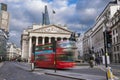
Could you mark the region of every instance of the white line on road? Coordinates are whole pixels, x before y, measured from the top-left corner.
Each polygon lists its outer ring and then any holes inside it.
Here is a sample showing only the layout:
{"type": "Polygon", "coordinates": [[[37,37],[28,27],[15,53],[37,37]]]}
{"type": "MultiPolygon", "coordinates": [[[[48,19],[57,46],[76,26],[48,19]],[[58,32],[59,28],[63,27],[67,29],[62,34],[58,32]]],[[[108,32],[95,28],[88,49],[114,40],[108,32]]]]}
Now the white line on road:
{"type": "Polygon", "coordinates": [[[35,74],[40,75],[44,74],[45,73],[37,72],[31,72],[35,74]]]}

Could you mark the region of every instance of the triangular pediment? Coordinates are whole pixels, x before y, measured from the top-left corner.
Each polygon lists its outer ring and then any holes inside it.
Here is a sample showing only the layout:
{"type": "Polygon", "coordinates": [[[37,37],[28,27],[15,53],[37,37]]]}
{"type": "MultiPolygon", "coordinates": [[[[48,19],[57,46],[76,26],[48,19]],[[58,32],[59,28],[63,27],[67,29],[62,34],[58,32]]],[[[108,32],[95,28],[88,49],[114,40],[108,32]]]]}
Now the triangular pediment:
{"type": "Polygon", "coordinates": [[[45,32],[50,33],[71,33],[71,31],[67,29],[54,25],[47,25],[49,26],[44,26],[40,28],[33,30],[31,31],[34,32],[39,32],[37,33],[42,32],[47,33],[45,32]]]}

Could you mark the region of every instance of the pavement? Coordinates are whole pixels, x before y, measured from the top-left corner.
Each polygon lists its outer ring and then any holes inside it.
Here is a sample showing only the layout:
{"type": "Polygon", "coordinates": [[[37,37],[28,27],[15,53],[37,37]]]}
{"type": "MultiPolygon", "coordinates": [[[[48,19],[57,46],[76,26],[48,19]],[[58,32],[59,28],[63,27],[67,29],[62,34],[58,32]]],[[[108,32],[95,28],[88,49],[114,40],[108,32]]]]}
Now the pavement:
{"type": "MultiPolygon", "coordinates": [[[[49,69],[51,70],[47,69],[36,68],[32,71],[31,68],[31,64],[30,63],[20,62],[16,62],[15,65],[20,68],[25,70],[30,71],[34,73],[40,74],[44,74],[42,73],[49,75],[59,76],[64,77],[71,78],[79,80],[106,80],[106,77],[105,76],[101,76],[88,74],[75,73],[73,72],[71,73],[66,71],[56,70],[56,73],[55,70],[53,70],[49,69]]],[[[100,66],[101,69],[105,70],[104,69],[105,67],[104,66],[100,66]]],[[[84,66],[84,65],[78,68],[88,67],[89,66],[84,66]]],[[[94,66],[96,67],[94,68],[99,68],[99,67],[94,66]]],[[[120,80],[120,79],[114,79],[116,80],[120,80]]],[[[1,66],[1,62],[0,64],[1,66]]]]}
{"type": "Polygon", "coordinates": [[[64,77],[71,78],[79,80],[106,80],[106,78],[102,76],[91,75],[85,74],[75,73],[71,72],[73,73],[62,71],[55,71],[57,72],[52,71],[48,71],[44,73],[50,75],[60,76],[64,77]]]}
{"type": "MultiPolygon", "coordinates": [[[[71,72],[73,73],[62,71],[57,71],[55,74],[55,71],[49,71],[51,72],[46,72],[46,74],[58,76],[66,77],[80,80],[106,80],[106,76],[95,75],[87,74],[75,73],[71,72]]],[[[104,65],[100,65],[98,66],[94,66],[94,68],[96,68],[106,72],[107,69],[106,69],[104,65]]],[[[76,70],[76,68],[79,69],[86,69],[84,68],[88,69],[90,67],[88,66],[82,66],[84,65],[80,66],[81,65],[75,67],[76,70]]],[[[114,75],[116,77],[112,80],[120,80],[120,75],[119,77],[114,75]]],[[[118,71],[119,71],[119,70],[118,69],[118,71]]]]}
{"type": "Polygon", "coordinates": [[[0,66],[1,68],[4,64],[4,62],[0,62],[0,66]]]}
{"type": "MultiPolygon", "coordinates": [[[[44,73],[44,74],[58,76],[70,78],[80,80],[106,80],[106,77],[102,76],[92,75],[85,74],[77,73],[72,72],[72,73],[66,71],[56,70],[56,73],[55,70],[47,69],[35,68],[33,72],[34,73],[44,73]]],[[[17,67],[21,68],[28,71],[32,71],[31,68],[31,64],[29,63],[25,63],[19,62],[21,63],[17,62],[18,63],[14,65],[19,66],[17,67]]],[[[82,69],[83,67],[86,68],[84,67],[88,68],[85,66],[81,66],[82,69]]],[[[80,68],[80,67],[79,66],[79,68],[80,68]]]]}

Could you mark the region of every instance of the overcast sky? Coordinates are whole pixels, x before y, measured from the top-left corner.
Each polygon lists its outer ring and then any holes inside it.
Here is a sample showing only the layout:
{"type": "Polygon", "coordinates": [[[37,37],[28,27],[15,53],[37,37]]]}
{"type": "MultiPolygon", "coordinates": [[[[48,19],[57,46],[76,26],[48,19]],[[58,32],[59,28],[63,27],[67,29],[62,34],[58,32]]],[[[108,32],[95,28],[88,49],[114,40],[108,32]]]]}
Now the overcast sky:
{"type": "Polygon", "coordinates": [[[28,26],[33,26],[31,25],[35,23],[37,24],[41,24],[42,22],[42,12],[44,12],[44,6],[47,5],[49,13],[50,21],[51,23],[58,24],[67,25],[68,29],[70,29],[72,31],[82,33],[89,29],[91,27],[95,24],[95,20],[96,18],[102,11],[109,2],[113,0],[0,0],[0,3],[6,3],[8,7],[8,11],[10,14],[9,32],[9,36],[10,41],[14,43],[18,46],[20,47],[20,45],[21,33],[22,33],[24,29],[28,28],[28,26]],[[54,10],[56,13],[53,15],[52,11],[54,10]]]}

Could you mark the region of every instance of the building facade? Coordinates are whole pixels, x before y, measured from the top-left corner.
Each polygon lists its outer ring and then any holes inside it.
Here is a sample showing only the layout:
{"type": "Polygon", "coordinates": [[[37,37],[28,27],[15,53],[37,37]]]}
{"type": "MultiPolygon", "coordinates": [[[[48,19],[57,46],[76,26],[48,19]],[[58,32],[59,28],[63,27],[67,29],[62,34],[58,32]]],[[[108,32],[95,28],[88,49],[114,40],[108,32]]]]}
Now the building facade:
{"type": "Polygon", "coordinates": [[[5,60],[7,54],[6,49],[6,45],[8,37],[5,31],[1,29],[0,30],[0,61],[3,60],[5,60]]]}
{"type": "Polygon", "coordinates": [[[116,11],[118,12],[116,12],[111,20],[111,24],[112,38],[112,49],[113,55],[112,53],[113,58],[113,62],[116,63],[120,63],[120,9],[118,10],[116,11]]]}
{"type": "Polygon", "coordinates": [[[0,4],[0,60],[5,60],[7,54],[6,49],[7,51],[6,46],[8,39],[8,35],[9,27],[8,29],[9,17],[9,13],[7,11],[7,4],[1,3],[0,4]]]}
{"type": "MultiPolygon", "coordinates": [[[[114,16],[114,15],[118,10],[120,7],[120,3],[119,5],[120,1],[116,0],[114,1],[112,1],[107,4],[105,8],[102,12],[97,18],[95,23],[91,30],[91,34],[89,35],[91,39],[91,44],[92,50],[96,58],[97,57],[98,57],[102,59],[102,56],[106,55],[105,54],[104,37],[103,32],[106,30],[110,30],[111,28],[111,20],[114,16]]],[[[112,51],[112,47],[107,50],[107,54],[109,55],[111,63],[112,61],[113,63],[113,56],[111,55],[113,55],[112,51]]],[[[88,50],[86,50],[85,49],[87,49],[87,46],[89,46],[89,44],[87,45],[82,45],[86,48],[84,49],[86,51],[88,52],[88,50]]],[[[87,42],[88,41],[86,36],[84,36],[84,40],[85,38],[87,42]]],[[[85,52],[84,53],[85,55],[85,52]]]]}
{"type": "Polygon", "coordinates": [[[91,43],[91,37],[92,29],[90,28],[89,30],[84,33],[83,42],[83,53],[85,54],[83,54],[85,61],[88,61],[90,56],[93,56],[92,49],[92,43],[91,45],[92,41],[91,43]]]}
{"type": "Polygon", "coordinates": [[[30,62],[32,51],[32,47],[34,42],[36,45],[41,44],[50,43],[55,40],[57,41],[62,40],[69,40],[70,36],[72,32],[73,31],[68,30],[67,27],[65,27],[54,25],[33,25],[32,28],[31,28],[24,30],[21,36],[21,40],[22,52],[22,56],[21,54],[22,59],[29,60],[30,62]]]}
{"type": "Polygon", "coordinates": [[[6,32],[10,31],[9,30],[9,26],[8,28],[9,22],[9,13],[7,11],[7,4],[1,3],[0,4],[0,28],[4,30],[6,32]]]}
{"type": "Polygon", "coordinates": [[[78,53],[78,58],[84,57],[83,56],[83,39],[84,35],[79,35],[81,36],[78,36],[76,44],[78,53]]]}
{"type": "Polygon", "coordinates": [[[7,59],[10,60],[15,60],[20,58],[21,56],[21,49],[17,47],[14,43],[9,42],[8,44],[7,42],[7,59]]]}

